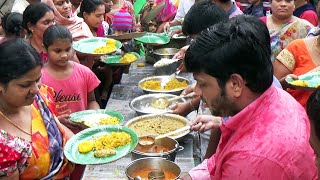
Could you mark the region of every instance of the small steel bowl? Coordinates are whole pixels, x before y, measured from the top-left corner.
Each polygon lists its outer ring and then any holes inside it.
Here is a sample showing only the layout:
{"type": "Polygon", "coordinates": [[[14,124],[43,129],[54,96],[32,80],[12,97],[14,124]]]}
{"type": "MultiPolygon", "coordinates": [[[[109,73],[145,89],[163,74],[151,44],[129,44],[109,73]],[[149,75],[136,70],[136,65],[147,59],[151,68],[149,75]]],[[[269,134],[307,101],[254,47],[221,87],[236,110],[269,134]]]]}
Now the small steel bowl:
{"type": "Polygon", "coordinates": [[[153,90],[142,88],[141,85],[143,83],[146,81],[151,80],[159,80],[160,82],[165,81],[170,77],[168,76],[154,76],[152,77],[148,77],[143,79],[139,81],[138,86],[141,89],[147,94],[152,93],[167,93],[176,95],[180,95],[183,90],[190,85],[191,85],[191,81],[188,79],[180,76],[176,76],[176,79],[180,81],[186,80],[187,82],[187,86],[183,88],[180,88],[172,90],[153,90]]]}
{"type": "Polygon", "coordinates": [[[151,169],[164,171],[168,171],[175,175],[176,176],[172,179],[177,179],[179,178],[181,174],[181,170],[179,166],[175,163],[171,161],[162,158],[154,157],[147,157],[149,158],[144,158],[138,159],[130,163],[126,168],[125,173],[129,180],[133,180],[136,176],[133,174],[135,174],[139,171],[145,169],[151,169]]]}
{"type": "MultiPolygon", "coordinates": [[[[139,115],[154,114],[165,113],[169,113],[172,111],[168,108],[164,109],[158,109],[151,106],[151,102],[156,99],[159,98],[168,98],[168,99],[172,98],[177,97],[177,95],[169,94],[164,94],[158,93],[156,94],[148,94],[137,97],[132,100],[129,105],[131,109],[135,110],[138,116],[139,115]]],[[[171,102],[171,104],[180,103],[186,102],[187,101],[183,98],[179,99],[178,99],[171,102]]]]}

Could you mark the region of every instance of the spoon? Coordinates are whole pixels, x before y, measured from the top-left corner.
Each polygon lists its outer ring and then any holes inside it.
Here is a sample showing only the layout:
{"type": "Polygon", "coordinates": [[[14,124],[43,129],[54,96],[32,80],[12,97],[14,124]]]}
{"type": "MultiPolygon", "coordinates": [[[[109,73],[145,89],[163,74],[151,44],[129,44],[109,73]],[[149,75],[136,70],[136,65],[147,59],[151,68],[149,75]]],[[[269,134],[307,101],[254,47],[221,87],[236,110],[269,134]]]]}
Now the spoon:
{"type": "Polygon", "coordinates": [[[181,96],[177,96],[169,99],[165,97],[162,97],[155,99],[151,102],[151,106],[158,109],[164,109],[168,107],[171,103],[173,101],[183,98],[189,98],[194,96],[196,94],[193,92],[187,95],[181,96]]]}
{"type": "Polygon", "coordinates": [[[151,136],[141,136],[143,137],[139,137],[138,144],[143,147],[145,148],[149,148],[153,146],[155,142],[155,138],[151,136]]]}
{"type": "Polygon", "coordinates": [[[182,70],[178,70],[172,74],[165,79],[161,82],[161,87],[164,88],[167,83],[172,80],[176,78],[176,77],[181,71],[182,70]]]}
{"type": "MultiPolygon", "coordinates": [[[[175,131],[170,132],[165,134],[159,135],[155,137],[151,136],[145,136],[139,137],[138,144],[143,147],[146,148],[150,148],[154,145],[156,140],[167,137],[174,134],[178,133],[188,130],[192,129],[190,125],[187,125],[183,127],[175,130],[175,131]]],[[[200,126],[203,124],[200,122],[195,125],[196,126],[200,126]]]]}
{"type": "MultiPolygon", "coordinates": [[[[165,134],[159,135],[155,137],[155,140],[163,138],[169,136],[179,133],[184,131],[192,129],[191,128],[191,126],[189,125],[187,125],[183,127],[175,130],[175,131],[170,132],[165,134]]],[[[203,124],[200,122],[196,124],[196,126],[200,126],[203,124]]]]}

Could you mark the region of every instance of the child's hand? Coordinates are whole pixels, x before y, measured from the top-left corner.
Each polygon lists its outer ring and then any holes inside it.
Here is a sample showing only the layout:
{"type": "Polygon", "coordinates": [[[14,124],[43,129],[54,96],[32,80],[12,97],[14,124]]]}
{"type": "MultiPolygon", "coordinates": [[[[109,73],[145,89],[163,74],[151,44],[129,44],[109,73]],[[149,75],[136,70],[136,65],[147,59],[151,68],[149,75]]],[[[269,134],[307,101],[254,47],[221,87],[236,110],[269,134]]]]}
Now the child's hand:
{"type": "Polygon", "coordinates": [[[87,126],[85,126],[85,125],[81,123],[77,123],[70,121],[70,116],[69,114],[65,114],[63,115],[57,116],[58,119],[61,123],[69,128],[74,129],[80,129],[82,130],[87,128],[87,126]]]}
{"type": "Polygon", "coordinates": [[[140,21],[139,23],[136,23],[134,27],[134,31],[137,32],[142,32],[143,31],[142,28],[140,21]]]}

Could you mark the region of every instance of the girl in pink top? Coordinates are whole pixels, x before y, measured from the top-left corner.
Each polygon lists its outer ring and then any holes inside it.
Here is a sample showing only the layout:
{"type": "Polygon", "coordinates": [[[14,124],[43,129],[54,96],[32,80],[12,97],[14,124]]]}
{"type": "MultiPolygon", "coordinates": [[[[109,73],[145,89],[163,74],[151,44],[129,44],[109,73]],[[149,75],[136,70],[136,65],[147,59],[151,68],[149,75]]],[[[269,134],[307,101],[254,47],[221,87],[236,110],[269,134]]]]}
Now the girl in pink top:
{"type": "MultiPolygon", "coordinates": [[[[48,56],[48,61],[42,69],[42,82],[54,88],[54,98],[56,103],[57,117],[61,123],[67,126],[75,133],[77,133],[85,128],[84,126],[70,121],[70,114],[74,112],[90,109],[100,109],[99,105],[96,101],[94,90],[100,83],[100,82],[93,72],[87,67],[77,63],[70,61],[74,54],[72,47],[72,35],[68,29],[59,25],[50,26],[44,33],[43,40],[44,47],[46,48],[48,56]]],[[[71,175],[71,179],[80,179],[86,166],[80,165],[76,165],[74,172],[71,175]]]]}
{"type": "Polygon", "coordinates": [[[72,47],[72,36],[69,30],[63,26],[55,25],[46,30],[44,34],[43,42],[48,54],[48,63],[42,68],[42,82],[54,88],[55,92],[54,98],[55,98],[58,119],[75,133],[76,133],[83,129],[76,123],[71,122],[69,119],[69,115],[74,112],[90,109],[99,109],[99,106],[95,99],[94,90],[100,83],[100,82],[93,72],[88,68],[80,64],[70,61],[74,55],[72,47]]]}

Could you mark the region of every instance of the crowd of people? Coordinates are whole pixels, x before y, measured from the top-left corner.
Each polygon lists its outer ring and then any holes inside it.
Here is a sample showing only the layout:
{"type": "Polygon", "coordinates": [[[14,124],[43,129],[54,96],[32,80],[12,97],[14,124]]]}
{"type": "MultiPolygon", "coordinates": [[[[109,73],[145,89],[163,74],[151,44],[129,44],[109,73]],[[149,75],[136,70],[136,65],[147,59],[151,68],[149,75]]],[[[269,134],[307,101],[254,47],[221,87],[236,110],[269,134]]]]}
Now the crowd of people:
{"type": "Polygon", "coordinates": [[[172,33],[182,33],[190,39],[190,43],[182,48],[175,56],[183,62],[179,69],[192,73],[196,83],[185,90],[183,94],[194,92],[197,96],[185,103],[180,103],[170,106],[174,113],[185,116],[204,103],[212,115],[200,115],[190,122],[191,128],[201,134],[207,133],[202,161],[199,165],[189,171],[182,179],[317,179],[320,166],[316,163],[320,154],[320,90],[310,91],[291,88],[284,79],[289,76],[295,79],[299,76],[315,69],[320,65],[320,46],[318,22],[318,3],[301,0],[270,0],[270,7],[266,7],[262,0],[249,0],[250,5],[245,8],[241,7],[242,3],[229,0],[181,0],[177,2],[169,0],[149,0],[137,11],[130,0],[40,0],[15,0],[10,11],[1,18],[2,34],[0,41],[0,179],[80,179],[85,167],[68,161],[63,154],[64,145],[72,136],[86,128],[84,125],[70,121],[70,114],[79,111],[104,108],[113,84],[121,79],[121,75],[129,67],[111,67],[89,56],[75,52],[72,47],[72,43],[89,37],[104,37],[142,31],[157,33],[168,32],[171,26],[182,25],[182,29],[172,33]],[[147,22],[149,14],[154,8],[158,11],[154,18],[147,22]]]}

